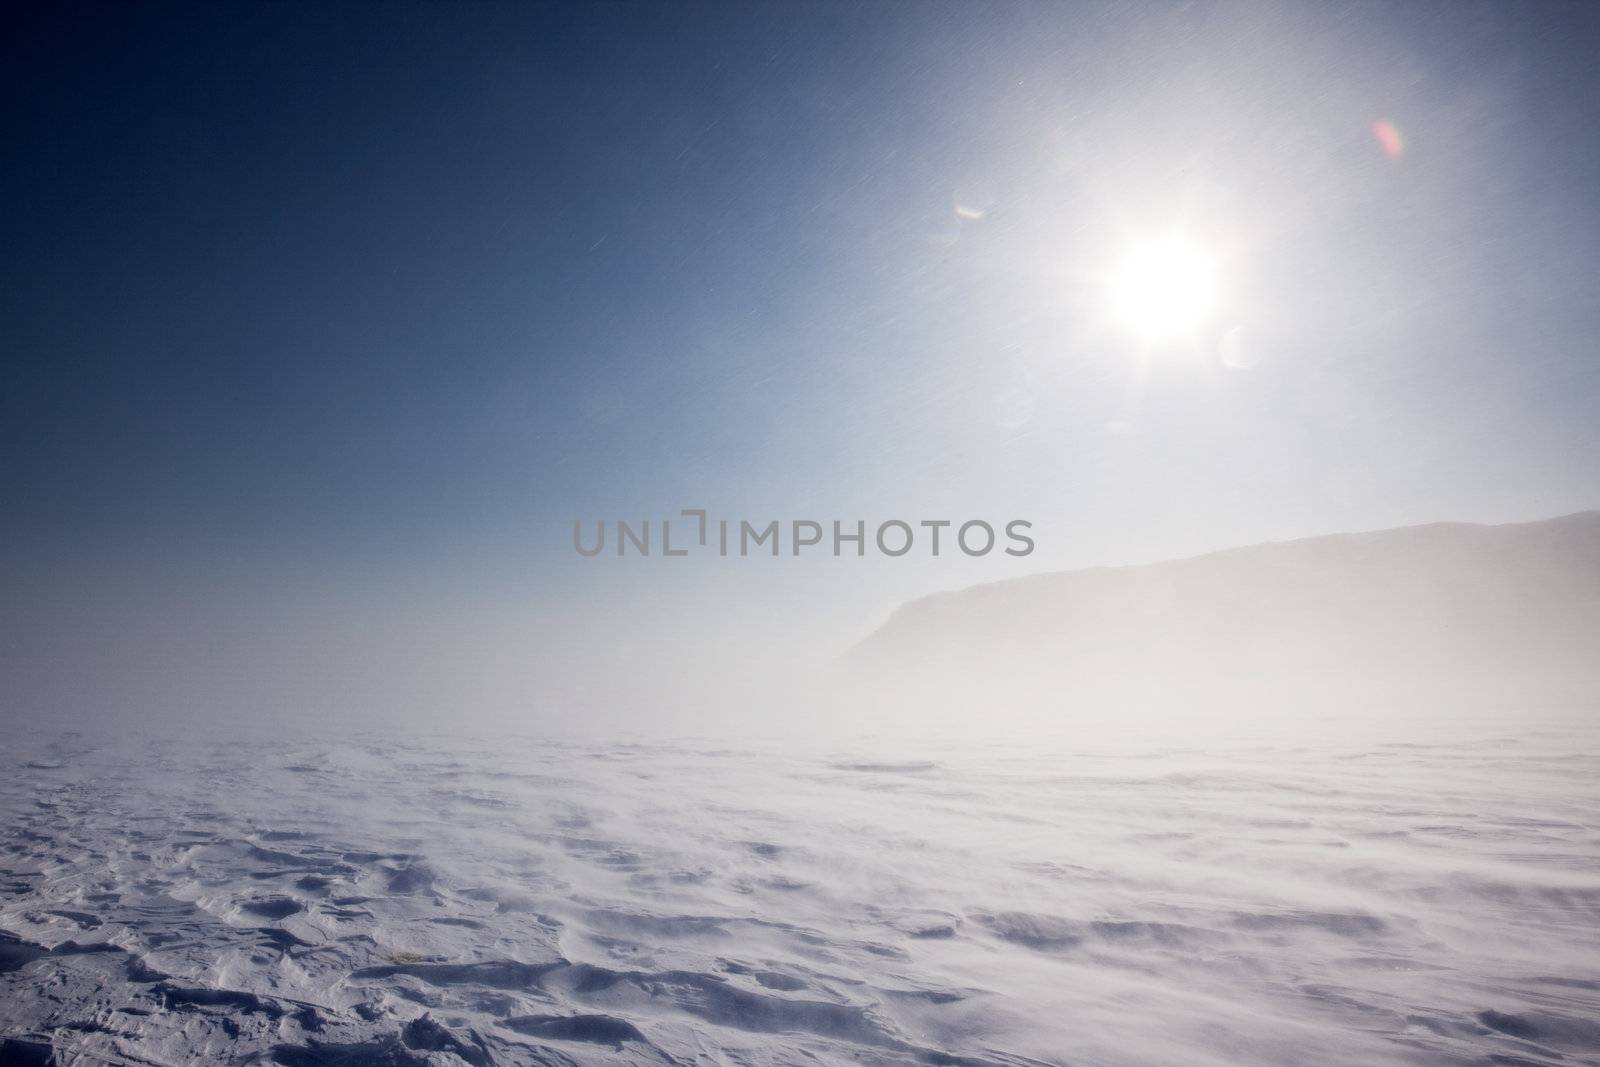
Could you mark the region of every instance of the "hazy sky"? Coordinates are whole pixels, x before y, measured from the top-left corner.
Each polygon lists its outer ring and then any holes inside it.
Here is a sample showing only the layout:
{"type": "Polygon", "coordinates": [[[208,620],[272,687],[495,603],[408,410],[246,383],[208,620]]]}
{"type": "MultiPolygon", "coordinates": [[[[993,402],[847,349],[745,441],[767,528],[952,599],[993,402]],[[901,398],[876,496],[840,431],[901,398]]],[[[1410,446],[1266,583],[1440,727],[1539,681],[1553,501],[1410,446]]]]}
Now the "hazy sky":
{"type": "Polygon", "coordinates": [[[5,713],[515,708],[520,715],[625,681],[646,701],[669,679],[827,653],[860,636],[907,596],[1031,571],[1166,557],[1266,539],[1446,519],[1505,521],[1600,505],[1600,288],[1600,10],[1586,4],[1408,3],[1394,5],[812,4],[69,7],[6,33],[0,396],[0,661],[10,678],[5,713]],[[572,519],[659,518],[687,506],[753,519],[1031,519],[1039,549],[1026,560],[582,560],[571,549],[572,519]],[[1220,301],[1195,342],[1150,353],[1110,320],[1102,280],[1132,240],[1177,229],[1219,256],[1220,301]]]}

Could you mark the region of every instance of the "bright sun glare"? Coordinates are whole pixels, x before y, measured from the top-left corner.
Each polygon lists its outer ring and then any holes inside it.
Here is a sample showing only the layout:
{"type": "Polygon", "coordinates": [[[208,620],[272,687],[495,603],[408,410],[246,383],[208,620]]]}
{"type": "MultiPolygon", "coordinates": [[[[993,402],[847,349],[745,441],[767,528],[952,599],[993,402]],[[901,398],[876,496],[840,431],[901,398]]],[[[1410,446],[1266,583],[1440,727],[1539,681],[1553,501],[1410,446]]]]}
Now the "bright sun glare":
{"type": "Polygon", "coordinates": [[[1219,294],[1219,260],[1213,253],[1180,234],[1138,240],[1126,252],[1110,279],[1110,307],[1115,320],[1149,344],[1168,343],[1190,339],[1215,309],[1219,294]]]}

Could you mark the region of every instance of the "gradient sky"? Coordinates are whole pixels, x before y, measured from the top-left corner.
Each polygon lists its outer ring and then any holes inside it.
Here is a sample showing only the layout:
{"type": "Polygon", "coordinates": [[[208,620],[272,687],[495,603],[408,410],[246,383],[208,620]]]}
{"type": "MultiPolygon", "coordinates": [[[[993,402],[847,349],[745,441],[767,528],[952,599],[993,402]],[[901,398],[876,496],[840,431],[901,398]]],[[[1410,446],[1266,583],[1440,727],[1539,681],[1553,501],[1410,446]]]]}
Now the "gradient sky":
{"type": "Polygon", "coordinates": [[[69,6],[43,11],[6,33],[0,413],[0,661],[10,680],[5,715],[312,713],[483,708],[544,715],[614,690],[646,704],[683,677],[804,662],[845,648],[908,596],[1034,571],[1161,558],[1261,540],[1447,519],[1508,522],[1600,505],[1600,195],[1600,13],[1590,4],[890,4],[69,6]],[[698,506],[749,519],[1029,518],[1040,548],[1028,560],[589,561],[570,549],[572,519],[655,517],[698,506]],[[1225,255],[1226,306],[1201,344],[1149,356],[1110,323],[1099,281],[1133,236],[1177,227],[1225,255]]]}

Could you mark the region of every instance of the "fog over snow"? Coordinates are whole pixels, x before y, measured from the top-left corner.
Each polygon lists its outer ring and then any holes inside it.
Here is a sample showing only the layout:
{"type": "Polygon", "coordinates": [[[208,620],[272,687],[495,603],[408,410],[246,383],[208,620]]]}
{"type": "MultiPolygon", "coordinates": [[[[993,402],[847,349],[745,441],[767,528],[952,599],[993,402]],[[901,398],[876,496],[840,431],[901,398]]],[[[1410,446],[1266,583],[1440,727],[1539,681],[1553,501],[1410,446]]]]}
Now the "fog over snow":
{"type": "Polygon", "coordinates": [[[1598,525],[1592,513],[1513,527],[1438,526],[1265,546],[1150,567],[1044,576],[915,604],[815,684],[627,731],[605,720],[571,732],[279,724],[37,730],[0,756],[0,1054],[6,1063],[595,1064],[1348,1065],[1600,1062],[1600,729],[1589,703],[1598,525]]]}

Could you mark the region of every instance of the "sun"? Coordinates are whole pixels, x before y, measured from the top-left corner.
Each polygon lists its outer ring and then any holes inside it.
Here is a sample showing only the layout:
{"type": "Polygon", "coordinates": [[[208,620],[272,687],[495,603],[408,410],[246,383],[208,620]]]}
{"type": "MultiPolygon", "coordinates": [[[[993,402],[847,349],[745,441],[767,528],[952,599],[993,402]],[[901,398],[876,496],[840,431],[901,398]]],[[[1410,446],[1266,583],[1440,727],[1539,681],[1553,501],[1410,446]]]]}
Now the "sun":
{"type": "Polygon", "coordinates": [[[1116,321],[1148,344],[1159,345],[1191,340],[1216,310],[1220,294],[1220,258],[1203,246],[1182,234],[1170,234],[1136,240],[1128,248],[1110,276],[1108,290],[1111,314],[1116,321]]]}

